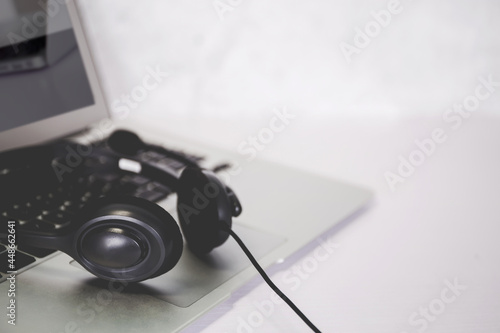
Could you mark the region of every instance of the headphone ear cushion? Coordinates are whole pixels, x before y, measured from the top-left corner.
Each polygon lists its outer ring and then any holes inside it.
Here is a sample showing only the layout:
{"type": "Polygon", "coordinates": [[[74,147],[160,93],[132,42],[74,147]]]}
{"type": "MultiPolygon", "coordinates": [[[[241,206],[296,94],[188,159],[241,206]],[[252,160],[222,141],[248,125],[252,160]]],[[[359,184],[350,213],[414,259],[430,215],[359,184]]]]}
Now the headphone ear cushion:
{"type": "Polygon", "coordinates": [[[224,186],[214,173],[210,171],[197,168],[185,168],[182,173],[179,179],[177,210],[180,223],[184,236],[191,251],[198,255],[206,254],[216,247],[222,245],[230,235],[221,229],[221,223],[226,224],[230,229],[232,224],[232,211],[231,204],[224,186]]]}
{"type": "MultiPolygon", "coordinates": [[[[97,199],[82,209],[76,222],[81,226],[76,232],[76,245],[80,263],[86,268],[98,276],[112,280],[116,276],[120,276],[120,280],[135,282],[140,281],[158,276],[168,271],[174,267],[180,258],[183,250],[183,240],[179,227],[171,215],[158,205],[145,199],[129,196],[110,196],[97,199]],[[143,249],[143,259],[133,266],[122,269],[105,268],[100,265],[96,265],[85,259],[87,253],[95,253],[95,251],[84,247],[89,243],[85,240],[102,231],[106,232],[110,228],[123,230],[135,239],[143,249]]],[[[107,256],[106,252],[101,255],[107,256]]],[[[96,253],[94,257],[100,254],[96,253]]]]}

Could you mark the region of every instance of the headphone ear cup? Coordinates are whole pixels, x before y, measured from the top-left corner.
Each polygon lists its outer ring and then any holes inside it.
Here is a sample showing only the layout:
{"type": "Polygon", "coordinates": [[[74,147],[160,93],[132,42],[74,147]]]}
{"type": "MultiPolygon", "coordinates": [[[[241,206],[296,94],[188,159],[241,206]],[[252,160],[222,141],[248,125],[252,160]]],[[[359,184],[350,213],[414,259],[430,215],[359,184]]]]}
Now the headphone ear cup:
{"type": "Polygon", "coordinates": [[[196,168],[185,168],[182,173],[179,179],[177,210],[180,223],[184,236],[191,251],[198,255],[203,255],[208,253],[216,247],[222,245],[230,235],[221,229],[221,222],[231,228],[232,222],[232,208],[225,187],[213,172],[196,168]]]}
{"type": "Polygon", "coordinates": [[[100,198],[83,208],[76,222],[80,225],[75,234],[75,246],[76,260],[92,273],[104,279],[136,282],[155,277],[167,272],[175,266],[181,256],[183,248],[183,239],[178,225],[169,213],[156,204],[144,199],[128,196],[112,196],[100,198]]]}

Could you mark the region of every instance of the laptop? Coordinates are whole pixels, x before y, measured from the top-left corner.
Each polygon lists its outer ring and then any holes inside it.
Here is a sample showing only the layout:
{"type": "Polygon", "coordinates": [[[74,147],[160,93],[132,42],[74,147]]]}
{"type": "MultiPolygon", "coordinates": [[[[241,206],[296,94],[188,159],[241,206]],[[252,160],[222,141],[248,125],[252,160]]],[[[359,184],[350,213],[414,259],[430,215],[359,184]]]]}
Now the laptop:
{"type": "MultiPolygon", "coordinates": [[[[13,0],[0,2],[0,67],[0,166],[10,163],[8,151],[32,145],[49,144],[65,148],[76,142],[93,145],[95,154],[107,149],[104,141],[115,128],[133,131],[147,143],[168,147],[199,163],[206,168],[215,168],[225,182],[230,183],[243,205],[243,214],[233,220],[233,229],[243,240],[263,267],[268,267],[290,256],[366,205],[373,195],[368,190],[258,159],[249,161],[239,153],[221,150],[172,136],[162,130],[161,124],[139,118],[111,119],[78,15],[77,4],[70,0],[24,1],[13,0]],[[45,13],[46,23],[40,17],[45,13]]],[[[164,275],[138,283],[111,283],[94,277],[64,253],[33,247],[28,244],[17,244],[16,260],[21,266],[15,276],[15,296],[8,296],[13,285],[6,272],[7,248],[4,239],[0,249],[0,295],[5,304],[15,298],[15,326],[9,323],[10,317],[4,315],[0,322],[0,332],[175,332],[183,329],[202,315],[222,302],[258,274],[234,240],[230,239],[204,258],[192,254],[186,246],[178,265],[164,275]]],[[[70,216],[92,191],[127,191],[158,203],[177,219],[175,193],[142,176],[116,171],[87,175],[83,181],[88,187],[75,198],[73,183],[58,192],[42,193],[35,197],[48,205],[39,217],[22,203],[0,203],[0,216],[3,224],[14,216],[19,228],[53,228],[71,222],[70,216]]],[[[180,170],[183,166],[177,161],[159,156],[152,151],[144,151],[139,158],[180,170]]],[[[20,188],[29,188],[30,177],[36,182],[36,172],[19,181],[20,188]]],[[[8,194],[19,191],[14,185],[1,189],[3,198],[11,199],[8,194]]],[[[0,168],[0,181],[9,175],[5,168],[0,168]]],[[[101,161],[98,157],[88,163],[101,161]]]]}

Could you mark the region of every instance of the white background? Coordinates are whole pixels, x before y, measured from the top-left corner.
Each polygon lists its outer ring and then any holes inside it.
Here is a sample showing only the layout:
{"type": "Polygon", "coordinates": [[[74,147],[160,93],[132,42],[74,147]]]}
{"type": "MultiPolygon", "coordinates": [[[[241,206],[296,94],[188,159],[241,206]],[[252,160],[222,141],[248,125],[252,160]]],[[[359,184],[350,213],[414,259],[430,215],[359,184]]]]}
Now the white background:
{"type": "MultiPolygon", "coordinates": [[[[499,193],[500,91],[495,91],[456,129],[442,119],[447,110],[474,93],[480,77],[492,76],[500,82],[500,4],[496,1],[400,1],[402,11],[348,62],[340,49],[341,42],[353,44],[357,28],[362,29],[374,19],[371,13],[388,9],[387,1],[265,0],[220,1],[234,8],[220,16],[212,1],[197,0],[173,1],[108,0],[104,1],[80,1],[87,30],[110,107],[141,84],[149,68],[158,68],[171,74],[133,110],[134,114],[164,122],[165,130],[193,140],[208,142],[234,151],[250,135],[256,135],[269,123],[275,108],[285,108],[297,117],[258,156],[330,177],[368,186],[377,194],[370,208],[353,221],[328,236],[341,246],[293,290],[282,279],[283,271],[272,276],[324,332],[417,332],[421,325],[411,325],[409,316],[439,298],[448,281],[456,279],[468,288],[429,323],[424,332],[500,332],[500,258],[499,193]],[[384,176],[386,172],[397,172],[400,154],[405,159],[418,148],[414,140],[426,140],[437,127],[444,131],[446,139],[413,173],[391,191],[384,176]]],[[[240,292],[245,297],[217,308],[190,330],[236,332],[242,320],[252,325],[248,331],[263,332],[273,331],[302,332],[305,328],[286,306],[278,306],[262,322],[249,320],[256,310],[255,303],[269,299],[269,289],[263,285],[240,292]]],[[[314,253],[314,245],[299,258],[293,258],[287,267],[304,264],[314,253]]]]}

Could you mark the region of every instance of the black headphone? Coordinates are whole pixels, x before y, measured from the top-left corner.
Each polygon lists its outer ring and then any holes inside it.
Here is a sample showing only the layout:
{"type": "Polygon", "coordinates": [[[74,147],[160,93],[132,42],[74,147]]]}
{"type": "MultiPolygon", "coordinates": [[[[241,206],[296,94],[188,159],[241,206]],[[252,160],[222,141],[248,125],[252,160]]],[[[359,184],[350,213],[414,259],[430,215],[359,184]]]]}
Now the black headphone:
{"type": "MultiPolygon", "coordinates": [[[[171,215],[160,206],[148,200],[130,196],[104,196],[84,206],[68,229],[64,229],[59,233],[48,233],[24,231],[17,234],[18,241],[32,246],[59,250],[71,256],[87,270],[98,277],[111,281],[138,282],[164,274],[173,268],[180,259],[183,249],[183,238],[179,227],[171,215]]],[[[321,332],[314,325],[280,289],[273,283],[242,241],[232,230],[232,218],[241,215],[242,207],[235,193],[218,179],[214,172],[200,168],[197,164],[182,154],[157,146],[145,144],[136,134],[122,130],[117,130],[109,137],[107,144],[116,153],[122,156],[134,156],[143,150],[151,150],[183,162],[186,166],[179,176],[172,172],[147,164],[139,163],[140,174],[173,188],[177,194],[177,210],[180,226],[190,250],[197,255],[205,255],[225,242],[231,234],[266,282],[314,332],[321,332]]],[[[39,152],[46,152],[47,148],[42,148],[39,152]]]]}
{"type": "MultiPolygon", "coordinates": [[[[18,236],[20,243],[62,251],[69,255],[91,273],[103,279],[128,282],[136,282],[159,276],[173,268],[180,258],[183,250],[183,239],[178,225],[171,215],[158,205],[145,199],[129,196],[106,196],[95,200],[83,208],[77,215],[70,227],[59,234],[23,231],[18,236]]],[[[159,150],[164,154],[178,159],[188,165],[178,177],[148,165],[142,165],[141,173],[147,176],[153,176],[163,173],[163,178],[153,180],[163,181],[170,186],[174,185],[177,195],[177,209],[180,225],[189,249],[197,255],[204,255],[225,242],[229,236],[228,230],[232,225],[232,217],[240,215],[242,211],[241,204],[233,191],[222,183],[212,171],[202,169],[193,162],[182,155],[157,146],[146,145],[133,133],[121,130],[113,133],[108,140],[108,146],[119,154],[134,155],[142,149],[159,150]]]]}

